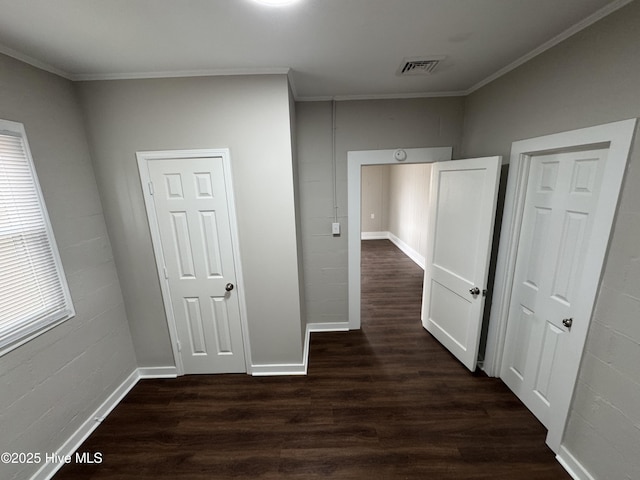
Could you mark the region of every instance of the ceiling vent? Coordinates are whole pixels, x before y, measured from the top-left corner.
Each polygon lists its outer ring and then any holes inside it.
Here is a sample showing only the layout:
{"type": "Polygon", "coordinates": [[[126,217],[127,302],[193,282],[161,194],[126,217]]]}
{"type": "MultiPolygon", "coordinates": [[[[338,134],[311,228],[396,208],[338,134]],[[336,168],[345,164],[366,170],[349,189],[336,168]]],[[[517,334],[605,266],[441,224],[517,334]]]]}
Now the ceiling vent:
{"type": "Polygon", "coordinates": [[[439,62],[447,57],[444,56],[431,56],[427,57],[405,57],[399,67],[396,73],[400,76],[417,75],[428,75],[432,73],[439,63],[439,62]]]}

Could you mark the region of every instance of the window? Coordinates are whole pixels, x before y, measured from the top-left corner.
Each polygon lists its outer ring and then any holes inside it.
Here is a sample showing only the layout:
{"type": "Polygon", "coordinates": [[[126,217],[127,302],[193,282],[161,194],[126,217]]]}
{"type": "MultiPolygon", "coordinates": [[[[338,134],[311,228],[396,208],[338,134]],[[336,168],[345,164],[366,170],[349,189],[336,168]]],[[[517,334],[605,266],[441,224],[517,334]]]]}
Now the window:
{"type": "Polygon", "coordinates": [[[0,354],[5,353],[74,315],[74,311],[29,149],[23,124],[0,120],[0,354]]]}

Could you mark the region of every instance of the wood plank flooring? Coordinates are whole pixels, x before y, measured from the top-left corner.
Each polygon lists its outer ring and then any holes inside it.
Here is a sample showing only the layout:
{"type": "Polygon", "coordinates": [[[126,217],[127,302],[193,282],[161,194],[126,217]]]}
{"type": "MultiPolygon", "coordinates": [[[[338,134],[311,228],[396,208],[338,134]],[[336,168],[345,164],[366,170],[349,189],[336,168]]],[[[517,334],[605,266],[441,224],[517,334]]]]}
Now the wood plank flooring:
{"type": "Polygon", "coordinates": [[[187,376],[172,380],[146,380],[139,383],[78,451],[103,453],[103,462],[98,465],[67,465],[55,476],[55,480],[104,479],[183,479],[190,480],[245,479],[319,479],[524,480],[571,479],[544,444],[546,431],[500,380],[470,373],[420,326],[421,270],[388,241],[365,241],[362,247],[362,331],[312,334],[308,377],[252,377],[245,375],[187,376]]]}

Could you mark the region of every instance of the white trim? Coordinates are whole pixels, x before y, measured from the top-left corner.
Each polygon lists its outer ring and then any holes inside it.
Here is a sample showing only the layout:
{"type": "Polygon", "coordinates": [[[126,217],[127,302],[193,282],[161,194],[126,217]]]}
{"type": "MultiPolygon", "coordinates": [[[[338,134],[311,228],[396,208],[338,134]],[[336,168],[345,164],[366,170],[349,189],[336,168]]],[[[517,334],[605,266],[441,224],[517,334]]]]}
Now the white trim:
{"type": "Polygon", "coordinates": [[[177,369],[175,366],[166,366],[164,367],[139,367],[138,370],[139,377],[142,379],[175,378],[178,376],[177,369]]]}
{"type": "Polygon", "coordinates": [[[453,97],[464,96],[469,93],[466,91],[453,91],[431,92],[400,93],[384,94],[355,94],[347,95],[325,96],[306,96],[296,97],[296,101],[301,102],[336,101],[372,100],[401,99],[430,98],[453,97]]]}
{"type": "Polygon", "coordinates": [[[561,445],[559,452],[556,456],[556,459],[571,476],[575,480],[596,480],[588,471],[571,453],[564,445],[561,445]]]}
{"type": "MultiPolygon", "coordinates": [[[[80,426],[62,445],[56,452],[60,459],[68,455],[72,455],[80,448],[82,444],[128,393],[138,382],[140,378],[137,368],[128,376],[80,426]]],[[[31,478],[31,480],[50,480],[55,474],[64,464],[63,461],[58,463],[45,463],[31,478]]]]}
{"type": "Polygon", "coordinates": [[[348,322],[319,322],[317,323],[311,323],[307,325],[307,329],[312,333],[323,332],[332,332],[347,331],[349,330],[349,326],[348,322]]]}
{"type": "Polygon", "coordinates": [[[305,362],[298,364],[253,364],[251,367],[251,376],[280,376],[299,375],[303,376],[307,374],[307,363],[305,362]]]}
{"type": "Polygon", "coordinates": [[[515,69],[539,55],[564,41],[570,37],[633,1],[634,0],[616,0],[585,18],[539,46],[533,50],[522,56],[474,85],[465,91],[463,95],[468,95],[515,69]]]}
{"type": "Polygon", "coordinates": [[[404,149],[407,154],[407,159],[402,162],[396,161],[393,156],[396,149],[381,150],[351,151],[347,152],[348,174],[348,289],[349,315],[349,329],[359,329],[361,324],[361,308],[360,304],[361,298],[361,275],[360,270],[361,252],[361,167],[365,165],[430,163],[451,160],[452,154],[452,147],[436,147],[434,148],[412,148],[404,149]]]}
{"type": "Polygon", "coordinates": [[[426,264],[425,257],[416,250],[394,234],[389,231],[389,240],[395,245],[407,256],[419,266],[424,270],[426,264]]]}
{"type": "Polygon", "coordinates": [[[254,376],[271,376],[294,375],[307,375],[310,338],[311,329],[309,325],[306,326],[302,362],[297,364],[255,364],[251,365],[251,374],[254,376]]]}
{"type": "Polygon", "coordinates": [[[68,80],[72,80],[72,75],[65,71],[59,69],[48,63],[22,53],[16,50],[0,44],[0,53],[8,56],[34,67],[48,72],[64,78],[68,80]]]}
{"type": "Polygon", "coordinates": [[[288,75],[291,69],[288,67],[269,67],[267,68],[227,68],[196,70],[168,71],[144,72],[129,72],[101,74],[73,74],[69,76],[72,81],[90,81],[113,80],[149,79],[166,78],[196,77],[211,76],[226,76],[271,75],[288,75]]]}
{"type": "Polygon", "coordinates": [[[379,232],[361,232],[361,240],[386,240],[390,238],[390,232],[386,231],[381,231],[379,232]]]}
{"type": "Polygon", "coordinates": [[[75,309],[57,244],[37,172],[24,125],[21,123],[8,120],[0,119],[0,132],[19,138],[23,141],[24,153],[33,181],[33,187],[35,191],[52,257],[54,261],[58,281],[64,297],[65,309],[53,313],[49,313],[47,317],[34,321],[27,321],[23,318],[18,325],[12,325],[10,330],[2,329],[2,345],[0,345],[0,357],[25,344],[38,336],[75,317],[75,309]],[[9,343],[5,343],[9,337],[9,343]]]}
{"type": "Polygon", "coordinates": [[[275,376],[298,375],[306,375],[308,370],[310,341],[311,333],[316,332],[325,332],[348,331],[350,325],[346,322],[326,322],[322,323],[308,323],[305,330],[305,338],[303,352],[303,359],[301,363],[295,364],[255,364],[251,366],[251,374],[254,376],[275,376]]]}
{"type": "Polygon", "coordinates": [[[236,270],[236,280],[244,347],[245,362],[247,373],[251,374],[252,365],[246,302],[244,294],[244,281],[242,273],[242,266],[239,249],[239,236],[237,228],[237,219],[231,168],[230,149],[194,149],[192,150],[140,151],[136,153],[144,200],[151,233],[153,247],[157,270],[169,331],[174,359],[176,364],[177,375],[184,375],[184,367],[178,347],[178,337],[176,324],[171,303],[168,282],[164,277],[162,267],[165,263],[161,246],[159,227],[155,213],[154,200],[147,187],[150,181],[148,162],[152,160],[165,159],[182,159],[222,157],[225,182],[227,189],[227,201],[233,249],[234,262],[236,270]]]}
{"type": "Polygon", "coordinates": [[[584,282],[581,287],[583,298],[591,299],[580,304],[579,318],[588,318],[589,322],[574,322],[567,347],[574,353],[559,366],[563,371],[558,377],[568,379],[573,378],[572,386],[562,392],[561,398],[555,399],[546,442],[554,452],[558,451],[568,416],[580,362],[597,294],[622,182],[628,159],[636,123],[636,118],[617,122],[514,142],[512,146],[505,204],[496,269],[494,289],[485,357],[484,368],[489,376],[498,376],[503,366],[507,323],[514,278],[514,272],[527,183],[529,158],[534,155],[554,151],[573,150],[608,145],[609,151],[595,218],[600,220],[594,225],[586,257],[591,259],[583,274],[584,282]]]}

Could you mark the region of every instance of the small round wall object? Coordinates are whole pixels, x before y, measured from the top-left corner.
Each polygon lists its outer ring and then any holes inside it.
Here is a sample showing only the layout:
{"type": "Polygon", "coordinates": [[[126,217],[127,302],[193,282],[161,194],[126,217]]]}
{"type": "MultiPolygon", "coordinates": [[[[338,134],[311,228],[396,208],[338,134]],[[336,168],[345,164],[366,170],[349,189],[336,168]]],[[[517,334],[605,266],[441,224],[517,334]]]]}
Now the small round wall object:
{"type": "Polygon", "coordinates": [[[394,153],[394,159],[398,161],[402,161],[406,160],[407,156],[407,152],[402,149],[397,149],[394,153]]]}

